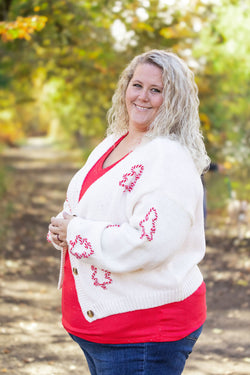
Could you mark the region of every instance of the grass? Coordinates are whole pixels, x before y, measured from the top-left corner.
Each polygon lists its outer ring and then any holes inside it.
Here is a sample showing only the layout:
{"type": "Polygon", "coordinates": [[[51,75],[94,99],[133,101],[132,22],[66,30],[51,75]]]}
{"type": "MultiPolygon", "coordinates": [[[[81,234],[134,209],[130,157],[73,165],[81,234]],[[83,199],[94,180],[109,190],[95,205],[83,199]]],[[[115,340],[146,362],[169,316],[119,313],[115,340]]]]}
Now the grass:
{"type": "Polygon", "coordinates": [[[7,226],[7,223],[12,214],[13,214],[14,210],[13,202],[9,199],[8,194],[8,186],[10,186],[11,182],[10,168],[4,166],[2,162],[0,160],[0,209],[1,213],[0,218],[0,241],[1,239],[1,242],[5,235],[7,226]]]}

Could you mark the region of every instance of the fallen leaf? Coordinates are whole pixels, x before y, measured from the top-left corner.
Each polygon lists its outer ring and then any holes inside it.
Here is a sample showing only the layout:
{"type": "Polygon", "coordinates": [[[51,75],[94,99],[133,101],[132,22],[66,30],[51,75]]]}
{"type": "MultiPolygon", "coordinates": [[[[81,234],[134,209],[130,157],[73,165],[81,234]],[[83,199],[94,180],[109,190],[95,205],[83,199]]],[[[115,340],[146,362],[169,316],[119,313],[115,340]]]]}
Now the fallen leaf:
{"type": "Polygon", "coordinates": [[[213,331],[213,333],[217,334],[221,334],[223,331],[223,330],[218,328],[214,328],[213,331]]]}
{"type": "Polygon", "coordinates": [[[238,279],[240,280],[237,280],[236,284],[241,286],[245,286],[244,287],[248,286],[248,281],[243,279],[238,279]]]}

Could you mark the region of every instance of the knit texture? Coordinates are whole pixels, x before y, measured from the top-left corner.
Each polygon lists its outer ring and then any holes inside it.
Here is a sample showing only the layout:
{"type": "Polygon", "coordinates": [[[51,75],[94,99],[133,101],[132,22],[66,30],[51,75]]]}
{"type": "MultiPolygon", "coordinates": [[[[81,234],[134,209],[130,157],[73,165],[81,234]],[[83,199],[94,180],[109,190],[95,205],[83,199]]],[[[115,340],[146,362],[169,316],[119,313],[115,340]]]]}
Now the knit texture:
{"type": "MultiPolygon", "coordinates": [[[[64,211],[78,216],[70,221],[67,236],[68,248],[72,268],[77,270],[74,275],[78,298],[85,318],[90,322],[113,314],[154,307],[168,303],[180,301],[188,297],[201,285],[203,278],[197,265],[204,256],[205,244],[202,203],[203,199],[203,191],[200,177],[188,151],[178,143],[165,137],[158,137],[152,140],[146,139],[142,144],[89,187],[78,203],[82,182],[90,169],[116,140],[115,136],[109,136],[93,151],[85,165],[73,178],[70,182],[64,207],[64,211]]],[[[61,275],[59,285],[62,286],[65,250],[62,254],[61,275]]]]}

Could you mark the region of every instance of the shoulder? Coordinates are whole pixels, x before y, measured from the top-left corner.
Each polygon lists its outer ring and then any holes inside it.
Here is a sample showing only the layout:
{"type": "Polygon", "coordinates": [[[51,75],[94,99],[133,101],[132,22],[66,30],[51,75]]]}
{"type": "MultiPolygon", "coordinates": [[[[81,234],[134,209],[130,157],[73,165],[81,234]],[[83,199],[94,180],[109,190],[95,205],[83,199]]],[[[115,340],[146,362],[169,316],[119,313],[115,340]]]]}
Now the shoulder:
{"type": "Polygon", "coordinates": [[[175,201],[189,212],[193,218],[197,202],[200,201],[203,196],[203,190],[200,175],[197,169],[189,151],[186,147],[177,141],[164,137],[157,137],[152,141],[151,150],[152,160],[149,164],[151,169],[148,179],[155,180],[156,184],[161,190],[161,191],[166,193],[168,197],[175,201]]]}
{"type": "Polygon", "coordinates": [[[166,136],[160,136],[152,138],[147,138],[145,135],[142,145],[141,150],[145,145],[145,148],[155,150],[159,156],[162,154],[162,156],[169,154],[176,153],[186,155],[187,151],[187,150],[181,143],[166,136]]]}
{"type": "Polygon", "coordinates": [[[187,148],[178,142],[165,137],[156,137],[146,144],[143,151],[144,167],[144,176],[150,184],[154,183],[154,185],[173,192],[174,195],[180,189],[179,195],[184,194],[185,196],[188,191],[196,191],[196,194],[201,188],[201,181],[200,176],[190,153],[187,148]]]}
{"type": "Polygon", "coordinates": [[[173,140],[167,137],[158,137],[156,138],[155,139],[155,145],[161,154],[166,157],[167,156],[175,157],[177,160],[184,160],[182,159],[190,160],[191,156],[187,148],[179,142],[175,140],[173,140]]]}
{"type": "Polygon", "coordinates": [[[190,174],[191,170],[194,174],[198,173],[190,153],[186,147],[179,142],[171,139],[167,137],[156,137],[146,142],[145,145],[141,147],[141,151],[144,155],[146,161],[154,168],[160,167],[169,172],[173,171],[176,173],[179,169],[183,174],[187,168],[190,174]]]}

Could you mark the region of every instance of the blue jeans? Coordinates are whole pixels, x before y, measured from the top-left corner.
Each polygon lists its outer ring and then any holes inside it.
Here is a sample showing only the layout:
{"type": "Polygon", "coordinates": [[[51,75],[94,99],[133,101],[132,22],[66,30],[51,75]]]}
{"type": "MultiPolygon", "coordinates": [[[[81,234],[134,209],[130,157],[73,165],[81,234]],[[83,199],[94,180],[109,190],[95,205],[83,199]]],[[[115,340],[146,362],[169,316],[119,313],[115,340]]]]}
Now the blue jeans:
{"type": "Polygon", "coordinates": [[[189,355],[192,351],[194,345],[201,333],[202,327],[181,340],[170,342],[153,342],[130,344],[100,344],[87,341],[76,336],[70,335],[80,346],[84,353],[88,364],[91,375],[180,375],[184,369],[185,363],[189,355]]]}

